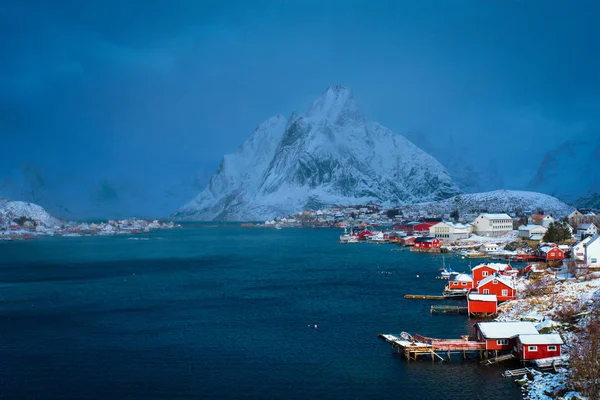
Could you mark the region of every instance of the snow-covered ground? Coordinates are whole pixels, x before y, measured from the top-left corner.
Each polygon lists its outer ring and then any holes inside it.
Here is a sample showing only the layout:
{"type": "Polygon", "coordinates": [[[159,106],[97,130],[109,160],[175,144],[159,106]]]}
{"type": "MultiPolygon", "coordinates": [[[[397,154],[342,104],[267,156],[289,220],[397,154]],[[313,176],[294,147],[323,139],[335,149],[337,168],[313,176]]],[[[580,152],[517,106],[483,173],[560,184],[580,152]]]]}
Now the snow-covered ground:
{"type": "MultiPolygon", "coordinates": [[[[574,336],[573,329],[585,330],[589,317],[590,310],[595,307],[600,307],[600,273],[595,273],[582,280],[569,279],[565,280],[555,280],[552,274],[541,275],[538,293],[534,295],[528,295],[531,291],[531,281],[525,278],[518,279],[519,299],[503,303],[499,308],[498,321],[523,320],[533,321],[543,333],[559,333],[565,343],[562,353],[568,355],[571,350],[574,336]],[[574,314],[575,321],[566,322],[574,314]]],[[[523,386],[525,399],[538,400],[556,398],[560,395],[562,399],[583,398],[580,394],[572,391],[568,383],[570,370],[568,365],[555,373],[546,373],[536,372],[532,380],[528,380],[523,386]]]]}
{"type": "Polygon", "coordinates": [[[483,212],[515,212],[519,210],[522,212],[529,211],[534,212],[541,208],[546,213],[558,217],[564,216],[569,214],[575,209],[554,197],[541,193],[526,191],[504,190],[497,190],[488,192],[465,194],[458,195],[441,201],[413,204],[404,206],[400,209],[406,214],[437,215],[446,215],[457,209],[461,214],[477,214],[483,212]]]}

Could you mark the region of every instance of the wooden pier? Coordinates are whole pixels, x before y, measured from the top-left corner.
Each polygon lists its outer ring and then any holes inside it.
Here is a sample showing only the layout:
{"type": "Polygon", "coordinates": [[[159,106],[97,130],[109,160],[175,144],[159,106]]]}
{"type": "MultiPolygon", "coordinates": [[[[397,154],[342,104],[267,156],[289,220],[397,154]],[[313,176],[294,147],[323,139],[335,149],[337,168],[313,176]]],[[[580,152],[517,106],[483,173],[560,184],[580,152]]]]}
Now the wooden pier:
{"type": "Polygon", "coordinates": [[[441,295],[421,295],[407,294],[403,297],[406,299],[413,299],[432,300],[443,300],[447,299],[447,298],[441,295]]]}
{"type": "Polygon", "coordinates": [[[408,361],[417,360],[419,356],[427,356],[431,357],[432,362],[437,359],[445,361],[442,355],[446,355],[448,360],[451,360],[451,353],[459,353],[463,358],[467,358],[467,353],[478,352],[480,359],[484,358],[486,347],[484,342],[471,341],[468,336],[464,336],[460,339],[442,339],[430,338],[419,335],[412,336],[404,331],[400,336],[388,334],[379,334],[378,336],[383,339],[392,344],[393,351],[399,353],[403,353],[408,361]]]}
{"type": "Polygon", "coordinates": [[[467,315],[468,311],[468,307],[464,306],[439,305],[432,305],[430,309],[430,313],[434,315],[448,315],[452,314],[461,315],[467,315]]]}
{"type": "Polygon", "coordinates": [[[480,363],[483,365],[490,365],[509,360],[516,358],[514,354],[510,353],[511,354],[507,354],[498,356],[485,360],[484,360],[480,363]]]}

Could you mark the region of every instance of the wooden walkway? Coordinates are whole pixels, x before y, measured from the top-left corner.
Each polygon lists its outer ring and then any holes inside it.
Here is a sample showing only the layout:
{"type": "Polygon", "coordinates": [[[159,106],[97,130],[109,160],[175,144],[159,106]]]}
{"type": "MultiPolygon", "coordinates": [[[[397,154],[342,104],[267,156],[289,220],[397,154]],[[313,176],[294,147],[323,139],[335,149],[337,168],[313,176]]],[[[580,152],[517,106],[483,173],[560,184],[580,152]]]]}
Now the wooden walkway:
{"type": "Polygon", "coordinates": [[[443,300],[447,298],[441,295],[421,295],[407,294],[403,297],[406,299],[413,299],[432,300],[443,300]]]}
{"type": "Polygon", "coordinates": [[[484,342],[470,341],[468,336],[464,336],[460,339],[441,339],[425,337],[417,334],[412,336],[404,331],[400,336],[388,334],[379,334],[378,336],[383,339],[392,344],[392,348],[395,352],[404,353],[407,360],[417,360],[419,356],[425,355],[430,356],[432,361],[436,359],[445,360],[441,355],[446,355],[450,361],[452,353],[460,352],[465,359],[467,352],[479,352],[480,358],[483,358],[483,353],[486,347],[484,342]]]}
{"type": "Polygon", "coordinates": [[[432,305],[430,309],[430,313],[436,315],[449,315],[453,314],[462,315],[466,315],[468,312],[468,307],[464,306],[437,305],[432,305]]]}

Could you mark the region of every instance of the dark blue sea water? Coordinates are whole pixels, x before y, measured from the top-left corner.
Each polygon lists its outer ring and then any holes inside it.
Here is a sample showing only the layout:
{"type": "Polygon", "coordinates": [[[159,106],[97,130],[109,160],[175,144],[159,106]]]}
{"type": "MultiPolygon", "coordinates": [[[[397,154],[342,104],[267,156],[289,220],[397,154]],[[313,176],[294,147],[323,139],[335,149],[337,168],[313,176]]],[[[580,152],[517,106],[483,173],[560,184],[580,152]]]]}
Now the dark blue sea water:
{"type": "MultiPolygon", "coordinates": [[[[339,230],[255,229],[221,226],[217,227],[193,227],[141,236],[150,240],[130,240],[124,237],[43,238],[30,241],[0,243],[0,399],[227,399],[231,398],[268,399],[519,399],[521,394],[512,381],[501,377],[502,367],[480,367],[476,361],[436,363],[430,361],[408,362],[392,352],[390,345],[377,338],[378,333],[414,332],[430,336],[452,338],[467,333],[470,325],[466,317],[429,315],[430,302],[402,299],[406,292],[438,294],[445,283],[434,278],[442,262],[441,256],[391,251],[392,245],[338,245],[339,230]]],[[[456,270],[467,269],[463,261],[446,256],[446,263],[456,270]]]]}

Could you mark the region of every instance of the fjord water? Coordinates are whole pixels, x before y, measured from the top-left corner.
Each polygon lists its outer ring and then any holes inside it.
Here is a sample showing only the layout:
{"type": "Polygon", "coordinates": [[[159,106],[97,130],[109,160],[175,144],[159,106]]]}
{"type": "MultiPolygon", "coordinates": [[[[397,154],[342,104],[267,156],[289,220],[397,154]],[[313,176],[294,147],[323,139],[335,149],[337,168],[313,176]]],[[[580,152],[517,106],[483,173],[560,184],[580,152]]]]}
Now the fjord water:
{"type": "MultiPolygon", "coordinates": [[[[0,243],[0,399],[117,399],[250,398],[273,399],[451,399],[455,398],[518,399],[521,394],[512,381],[501,377],[502,367],[481,367],[474,361],[453,361],[449,363],[408,362],[391,352],[391,346],[378,338],[376,334],[406,331],[437,337],[456,338],[468,332],[470,324],[465,316],[430,316],[430,302],[402,299],[405,293],[439,294],[444,282],[435,278],[442,263],[441,256],[392,251],[393,245],[338,245],[339,229],[246,229],[228,224],[157,232],[132,239],[122,236],[113,237],[45,238],[29,241],[0,243]]],[[[456,270],[469,269],[465,261],[448,255],[445,262],[456,270]]]]}

